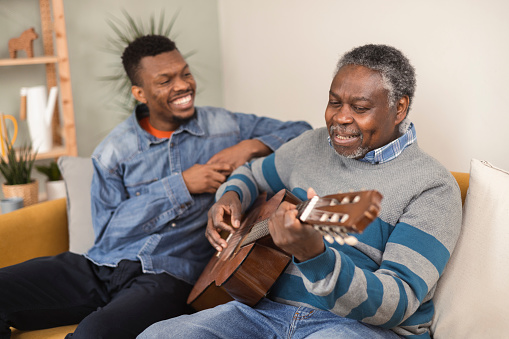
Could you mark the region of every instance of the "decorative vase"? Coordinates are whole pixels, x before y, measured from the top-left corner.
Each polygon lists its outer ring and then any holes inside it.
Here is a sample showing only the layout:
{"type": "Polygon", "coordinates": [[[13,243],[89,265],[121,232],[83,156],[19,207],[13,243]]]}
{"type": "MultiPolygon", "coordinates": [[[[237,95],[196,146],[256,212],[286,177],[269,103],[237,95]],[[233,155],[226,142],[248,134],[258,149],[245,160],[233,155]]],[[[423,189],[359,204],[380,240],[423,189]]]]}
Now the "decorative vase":
{"type": "Polygon", "coordinates": [[[26,207],[38,203],[38,192],[39,194],[38,185],[38,180],[34,180],[30,183],[26,184],[10,185],[2,184],[2,190],[5,198],[19,197],[23,198],[23,206],[26,207]]]}
{"type": "Polygon", "coordinates": [[[46,182],[46,186],[47,200],[53,200],[66,197],[66,189],[64,180],[58,180],[56,181],[48,181],[46,182]]]}
{"type": "Polygon", "coordinates": [[[52,87],[48,97],[46,86],[36,86],[34,87],[25,87],[21,89],[21,95],[26,97],[26,113],[28,126],[33,150],[42,153],[50,151],[53,145],[52,142],[52,131],[51,127],[53,112],[55,107],[57,95],[58,87],[52,87]]]}

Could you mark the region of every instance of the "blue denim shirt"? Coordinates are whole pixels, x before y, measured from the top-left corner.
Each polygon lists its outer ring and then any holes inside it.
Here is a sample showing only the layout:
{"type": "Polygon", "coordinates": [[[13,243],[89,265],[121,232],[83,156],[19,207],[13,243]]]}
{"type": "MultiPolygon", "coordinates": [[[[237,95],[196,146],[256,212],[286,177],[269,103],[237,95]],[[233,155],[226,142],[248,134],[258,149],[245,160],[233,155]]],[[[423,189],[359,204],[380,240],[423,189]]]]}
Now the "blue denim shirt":
{"type": "Polygon", "coordinates": [[[312,127],[304,122],[284,122],[248,114],[233,113],[221,108],[196,107],[196,117],[176,130],[169,139],[159,139],[149,134],[139,126],[137,120],[149,115],[146,106],[141,104],[127,120],[120,124],[101,142],[92,155],[94,170],[91,192],[92,200],[92,213],[95,241],[93,246],[85,256],[98,265],[115,266],[123,259],[141,261],[144,273],[168,273],[191,284],[195,282],[214,251],[205,236],[208,210],[214,202],[214,194],[189,194],[181,173],[196,164],[205,164],[214,154],[243,140],[257,138],[273,150],[312,127]]]}

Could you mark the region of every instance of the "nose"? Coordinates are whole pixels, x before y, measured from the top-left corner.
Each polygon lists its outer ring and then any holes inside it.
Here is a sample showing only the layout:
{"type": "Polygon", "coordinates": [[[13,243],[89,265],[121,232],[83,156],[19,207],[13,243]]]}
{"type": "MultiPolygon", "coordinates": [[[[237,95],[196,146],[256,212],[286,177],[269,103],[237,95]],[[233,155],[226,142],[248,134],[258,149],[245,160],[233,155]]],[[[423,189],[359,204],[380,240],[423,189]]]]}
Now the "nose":
{"type": "Polygon", "coordinates": [[[173,89],[176,92],[185,91],[189,90],[190,86],[190,85],[186,80],[185,78],[179,76],[175,78],[173,89]]]}
{"type": "Polygon", "coordinates": [[[339,108],[336,111],[333,117],[333,120],[338,124],[344,125],[353,123],[354,119],[353,118],[352,112],[349,106],[348,105],[344,105],[339,108]]]}

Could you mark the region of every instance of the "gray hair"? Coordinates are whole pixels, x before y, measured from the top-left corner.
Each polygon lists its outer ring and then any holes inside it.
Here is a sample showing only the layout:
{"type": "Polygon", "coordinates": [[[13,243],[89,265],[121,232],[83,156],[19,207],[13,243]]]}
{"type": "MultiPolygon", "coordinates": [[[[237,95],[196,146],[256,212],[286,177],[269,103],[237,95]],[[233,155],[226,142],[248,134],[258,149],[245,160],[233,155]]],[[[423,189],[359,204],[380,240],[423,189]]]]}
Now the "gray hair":
{"type": "Polygon", "coordinates": [[[344,66],[353,64],[363,66],[381,73],[384,88],[388,89],[388,102],[392,108],[402,96],[409,96],[409,103],[408,110],[409,112],[416,86],[415,70],[406,57],[398,50],[391,46],[368,44],[353,49],[345,54],[338,62],[335,74],[344,66]]]}

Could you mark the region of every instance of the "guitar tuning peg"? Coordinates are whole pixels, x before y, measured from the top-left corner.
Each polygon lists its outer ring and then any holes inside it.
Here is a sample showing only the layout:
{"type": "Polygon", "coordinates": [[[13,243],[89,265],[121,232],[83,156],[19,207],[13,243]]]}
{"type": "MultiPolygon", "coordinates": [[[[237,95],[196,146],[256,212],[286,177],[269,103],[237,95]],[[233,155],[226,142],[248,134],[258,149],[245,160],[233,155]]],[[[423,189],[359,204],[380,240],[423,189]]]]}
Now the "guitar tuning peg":
{"type": "Polygon", "coordinates": [[[335,223],[336,223],[340,220],[341,216],[339,213],[334,213],[331,217],[329,221],[335,223]]]}
{"type": "Polygon", "coordinates": [[[324,234],[324,239],[330,243],[332,244],[334,242],[334,238],[330,235],[328,234],[324,234]]]}
{"type": "Polygon", "coordinates": [[[350,202],[350,201],[349,197],[344,197],[341,202],[341,204],[346,204],[350,202]]]}
{"type": "Polygon", "coordinates": [[[358,195],[356,195],[352,201],[354,203],[356,203],[360,201],[361,199],[362,198],[358,195]]]}
{"type": "Polygon", "coordinates": [[[357,245],[358,241],[357,237],[351,236],[350,235],[346,237],[345,236],[344,241],[347,245],[352,246],[357,245]]]}
{"type": "Polygon", "coordinates": [[[341,245],[345,244],[345,242],[343,238],[344,237],[342,237],[338,235],[337,234],[334,238],[334,239],[337,243],[341,245]]]}

